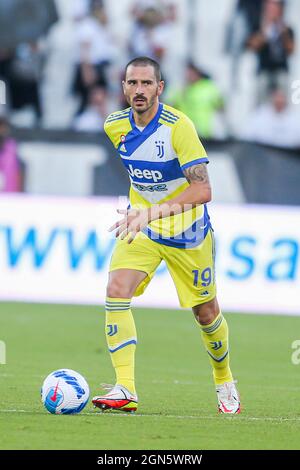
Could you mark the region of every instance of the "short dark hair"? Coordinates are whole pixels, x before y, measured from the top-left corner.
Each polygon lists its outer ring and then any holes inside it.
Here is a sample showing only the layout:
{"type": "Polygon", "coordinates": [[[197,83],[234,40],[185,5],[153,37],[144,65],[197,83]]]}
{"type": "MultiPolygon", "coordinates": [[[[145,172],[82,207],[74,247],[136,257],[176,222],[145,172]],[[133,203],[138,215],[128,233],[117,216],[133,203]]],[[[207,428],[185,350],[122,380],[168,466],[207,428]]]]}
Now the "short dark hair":
{"type": "Polygon", "coordinates": [[[150,58],[145,56],[141,56],[133,59],[126,65],[125,70],[125,78],[126,76],[128,67],[132,65],[135,66],[146,66],[151,65],[154,69],[155,76],[158,82],[162,80],[162,76],[159,63],[154,60],[150,58]]]}

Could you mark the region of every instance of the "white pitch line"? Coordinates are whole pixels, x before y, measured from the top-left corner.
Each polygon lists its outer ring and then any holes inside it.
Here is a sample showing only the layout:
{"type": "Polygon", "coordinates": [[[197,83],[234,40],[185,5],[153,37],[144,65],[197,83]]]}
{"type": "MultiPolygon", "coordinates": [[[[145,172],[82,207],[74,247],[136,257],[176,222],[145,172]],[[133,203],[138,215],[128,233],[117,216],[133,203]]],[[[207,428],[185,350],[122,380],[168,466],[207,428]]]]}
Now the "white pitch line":
{"type": "MultiPolygon", "coordinates": [[[[158,418],[180,419],[193,420],[218,420],[222,419],[221,415],[213,416],[192,416],[184,415],[186,416],[177,415],[139,414],[122,413],[100,412],[81,412],[80,415],[87,416],[101,416],[120,417],[124,416],[128,417],[158,418]]],[[[266,421],[283,422],[287,422],[291,421],[300,422],[300,417],[291,418],[275,417],[256,417],[240,416],[237,417],[233,416],[229,416],[224,419],[238,419],[241,421],[266,421]]],[[[4,409],[0,409],[0,413],[19,413],[42,414],[46,416],[48,415],[41,411],[20,410],[14,409],[8,410],[4,409]]]]}
{"type": "MultiPolygon", "coordinates": [[[[183,419],[210,420],[220,420],[222,415],[212,416],[192,416],[184,415],[186,416],[176,415],[159,415],[143,414],[137,413],[132,416],[140,417],[163,418],[179,419],[183,419]]],[[[233,416],[226,416],[225,420],[229,418],[232,419],[238,419],[242,421],[276,421],[280,422],[285,421],[300,421],[300,417],[291,418],[273,417],[252,417],[242,416],[238,416],[231,415],[233,416]]],[[[104,414],[116,416],[128,416],[128,413],[117,414],[107,413],[103,413],[104,414]]],[[[101,415],[102,413],[95,413],[92,412],[88,413],[82,413],[89,416],[95,414],[101,415]]]]}
{"type": "Polygon", "coordinates": [[[24,375],[26,374],[16,374],[4,373],[0,373],[0,378],[3,377],[7,378],[11,378],[18,377],[18,378],[25,377],[30,378],[28,377],[34,378],[38,378],[42,379],[46,377],[44,375],[36,374],[24,375]]]}

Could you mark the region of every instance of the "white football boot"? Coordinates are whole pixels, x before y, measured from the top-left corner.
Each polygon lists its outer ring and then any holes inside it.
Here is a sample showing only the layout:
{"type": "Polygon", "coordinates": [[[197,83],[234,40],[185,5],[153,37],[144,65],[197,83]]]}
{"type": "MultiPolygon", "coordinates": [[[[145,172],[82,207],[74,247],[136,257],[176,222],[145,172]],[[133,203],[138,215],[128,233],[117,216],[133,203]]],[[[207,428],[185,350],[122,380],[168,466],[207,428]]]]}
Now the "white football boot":
{"type": "Polygon", "coordinates": [[[103,411],[108,410],[116,410],[128,412],[136,412],[138,404],[138,399],[137,395],[132,394],[130,391],[121,385],[114,385],[102,384],[102,387],[108,391],[108,393],[104,395],[98,396],[93,397],[92,402],[94,406],[102,409],[103,411]]]}
{"type": "Polygon", "coordinates": [[[221,385],[216,385],[216,389],[218,401],[218,408],[220,413],[231,414],[239,414],[241,410],[240,398],[235,385],[236,381],[231,382],[227,382],[221,385]]]}

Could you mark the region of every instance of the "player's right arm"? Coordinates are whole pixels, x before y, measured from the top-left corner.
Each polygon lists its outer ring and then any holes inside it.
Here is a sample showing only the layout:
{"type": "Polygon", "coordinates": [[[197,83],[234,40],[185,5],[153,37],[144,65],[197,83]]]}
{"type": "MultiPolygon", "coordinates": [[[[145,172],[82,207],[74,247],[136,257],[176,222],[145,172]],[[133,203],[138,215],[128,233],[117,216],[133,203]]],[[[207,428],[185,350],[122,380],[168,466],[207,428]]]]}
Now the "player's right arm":
{"type": "Polygon", "coordinates": [[[124,110],[115,112],[109,115],[106,120],[104,124],[104,130],[107,135],[116,149],[118,147],[120,143],[121,136],[127,134],[131,129],[130,123],[128,119],[129,115],[129,108],[124,110]]]}

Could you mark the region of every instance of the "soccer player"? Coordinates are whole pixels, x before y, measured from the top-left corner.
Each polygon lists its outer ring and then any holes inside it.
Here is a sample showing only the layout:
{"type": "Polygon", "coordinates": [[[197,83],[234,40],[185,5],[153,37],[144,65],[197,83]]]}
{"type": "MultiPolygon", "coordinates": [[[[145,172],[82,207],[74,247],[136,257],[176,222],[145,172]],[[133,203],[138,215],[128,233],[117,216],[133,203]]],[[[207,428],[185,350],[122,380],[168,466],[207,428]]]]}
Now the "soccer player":
{"type": "Polygon", "coordinates": [[[191,121],[182,113],[160,102],[159,98],[164,89],[159,64],[148,57],[139,57],[128,63],[122,89],[130,107],[124,110],[109,115],[104,126],[105,131],[117,150],[129,174],[131,183],[130,194],[130,207],[126,210],[118,210],[123,217],[111,227],[111,231],[116,230],[117,241],[110,263],[106,303],[106,338],[116,376],[116,386],[107,387],[108,393],[93,398],[93,404],[99,408],[134,412],[139,404],[135,386],[134,366],[137,337],[134,320],[131,310],[131,300],[133,296],[141,295],[152,278],[160,262],[164,260],[176,286],[180,304],[184,308],[192,308],[199,330],[211,363],[218,402],[218,408],[221,413],[235,414],[240,412],[240,402],[229,364],[228,327],[217,302],[214,266],[214,237],[206,205],[211,199],[211,190],[207,170],[208,158],[191,121]]]}

